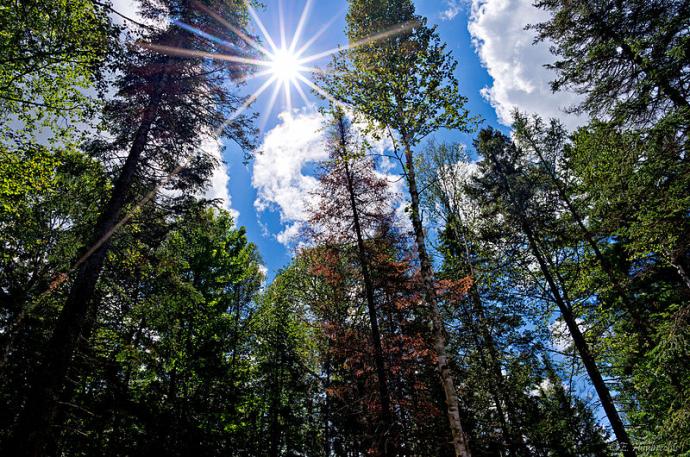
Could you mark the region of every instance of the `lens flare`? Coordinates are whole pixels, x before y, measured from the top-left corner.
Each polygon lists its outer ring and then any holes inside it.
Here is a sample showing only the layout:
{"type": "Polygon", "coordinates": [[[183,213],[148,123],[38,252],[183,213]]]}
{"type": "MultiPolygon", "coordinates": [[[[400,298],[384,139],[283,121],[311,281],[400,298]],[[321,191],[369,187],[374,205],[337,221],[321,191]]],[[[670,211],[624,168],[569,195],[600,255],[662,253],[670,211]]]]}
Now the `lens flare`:
{"type": "Polygon", "coordinates": [[[294,83],[299,75],[303,70],[299,60],[295,54],[286,49],[282,48],[270,57],[270,68],[273,76],[280,81],[294,83]]]}
{"type": "MultiPolygon", "coordinates": [[[[195,7],[234,33],[260,54],[257,58],[220,52],[214,53],[159,45],[148,43],[138,43],[142,47],[165,54],[193,58],[204,58],[255,66],[261,70],[242,78],[242,82],[258,78],[268,78],[230,117],[224,125],[239,117],[264,92],[272,85],[275,87],[264,112],[262,127],[270,115],[278,98],[278,93],[283,90],[286,111],[293,111],[292,95],[293,88],[306,106],[310,103],[302,85],[332,102],[338,103],[310,79],[309,74],[328,72],[313,65],[313,64],[334,54],[377,42],[410,31],[418,25],[415,21],[401,24],[379,33],[358,41],[319,52],[305,55],[310,48],[343,12],[338,14],[311,37],[300,43],[313,1],[307,0],[291,38],[288,44],[282,0],[278,0],[280,27],[278,41],[270,34],[249,1],[245,0],[247,9],[268,46],[264,47],[254,39],[226,20],[216,11],[197,1],[191,1],[195,7]],[[275,43],[280,42],[280,47],[275,43]]],[[[175,21],[176,25],[202,38],[232,51],[235,46],[194,27],[175,21]]]]}

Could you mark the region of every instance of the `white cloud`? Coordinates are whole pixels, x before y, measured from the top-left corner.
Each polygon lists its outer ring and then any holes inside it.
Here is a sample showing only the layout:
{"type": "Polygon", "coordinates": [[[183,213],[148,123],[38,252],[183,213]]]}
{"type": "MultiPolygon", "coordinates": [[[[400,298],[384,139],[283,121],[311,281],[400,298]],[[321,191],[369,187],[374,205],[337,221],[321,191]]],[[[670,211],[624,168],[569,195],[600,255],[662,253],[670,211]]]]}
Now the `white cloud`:
{"type": "Polygon", "coordinates": [[[445,0],[446,5],[446,9],[440,13],[440,18],[443,20],[449,21],[455,18],[459,13],[461,9],[461,5],[460,0],[445,0]]]}
{"type": "Polygon", "coordinates": [[[323,116],[317,112],[304,112],[292,113],[284,112],[279,115],[280,123],[265,135],[260,151],[255,157],[253,169],[252,184],[257,190],[256,209],[262,211],[269,209],[278,209],[282,222],[289,225],[275,237],[283,244],[287,245],[294,241],[299,233],[301,226],[308,218],[307,209],[308,203],[313,197],[312,193],[318,182],[315,177],[305,174],[304,169],[307,165],[326,159],[328,154],[324,146],[323,129],[323,116]]]}
{"type": "Polygon", "coordinates": [[[164,15],[157,18],[145,18],[139,13],[140,9],[140,0],[112,0],[112,9],[110,15],[114,22],[118,24],[127,26],[131,29],[136,29],[138,25],[132,22],[133,21],[139,24],[143,24],[149,27],[161,26],[162,27],[168,24],[169,18],[164,15]]]}
{"type": "Polygon", "coordinates": [[[555,73],[543,66],[554,61],[554,57],[550,52],[548,43],[533,43],[535,36],[533,30],[524,30],[527,25],[541,22],[548,19],[548,13],[533,6],[531,1],[523,0],[472,0],[471,16],[468,27],[478,54],[493,81],[492,85],[483,89],[482,94],[494,107],[501,122],[507,125],[511,123],[511,112],[515,107],[525,112],[538,114],[545,118],[557,117],[569,128],[573,128],[586,122],[586,118],[565,113],[563,109],[577,104],[581,99],[579,95],[569,92],[552,93],[549,83],[556,77],[555,73]]]}
{"type": "MultiPolygon", "coordinates": [[[[567,325],[562,318],[558,318],[550,324],[549,328],[550,330],[552,343],[555,349],[561,352],[567,352],[573,349],[574,342],[567,325]]],[[[587,329],[584,325],[584,320],[576,316],[575,320],[578,327],[582,333],[586,333],[587,329]]]]}
{"type": "Polygon", "coordinates": [[[220,143],[216,140],[208,138],[203,141],[202,145],[202,149],[213,156],[219,163],[210,179],[204,195],[208,199],[217,199],[221,201],[223,208],[229,211],[236,223],[239,215],[239,212],[231,207],[231,197],[228,189],[229,177],[226,163],[222,160],[220,143]]]}
{"type": "MultiPolygon", "coordinates": [[[[277,241],[286,246],[290,246],[298,240],[301,230],[309,217],[308,208],[317,206],[314,193],[318,185],[318,180],[308,173],[308,168],[328,158],[328,152],[325,146],[324,115],[314,111],[284,112],[279,115],[279,124],[265,134],[263,143],[255,156],[253,168],[252,184],[257,190],[257,197],[254,204],[256,211],[277,210],[284,227],[276,236],[277,241]]],[[[402,196],[404,183],[398,176],[388,173],[394,167],[384,161],[384,169],[380,169],[376,174],[387,179],[392,196],[397,199],[393,204],[402,206],[402,196]]],[[[377,140],[369,137],[368,142],[373,153],[380,155],[393,146],[388,138],[377,140]]],[[[400,222],[404,223],[407,219],[406,215],[400,222]]],[[[400,208],[397,213],[404,216],[400,208]]],[[[355,128],[363,129],[356,123],[355,128]]]]}

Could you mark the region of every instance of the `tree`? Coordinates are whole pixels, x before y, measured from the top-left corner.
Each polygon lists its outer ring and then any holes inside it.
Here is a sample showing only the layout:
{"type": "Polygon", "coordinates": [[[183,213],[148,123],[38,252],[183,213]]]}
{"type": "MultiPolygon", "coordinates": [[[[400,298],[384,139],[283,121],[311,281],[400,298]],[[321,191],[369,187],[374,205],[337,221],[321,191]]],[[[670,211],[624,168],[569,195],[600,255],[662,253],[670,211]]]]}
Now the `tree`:
{"type": "Polygon", "coordinates": [[[686,1],[636,1],[606,0],[588,1],[540,0],[535,5],[551,14],[551,20],[534,26],[540,40],[548,40],[554,43],[553,50],[559,59],[551,66],[559,76],[552,84],[553,89],[571,88],[587,96],[580,106],[579,110],[595,115],[609,116],[627,125],[647,124],[675,112],[679,113],[681,130],[687,129],[690,112],[688,71],[690,35],[690,4],[686,1]]]}
{"type": "Polygon", "coordinates": [[[425,295],[434,331],[434,342],[440,379],[444,389],[449,423],[453,439],[453,447],[457,456],[469,456],[470,452],[462,425],[456,392],[447,359],[443,323],[437,306],[433,270],[427,251],[424,229],[421,217],[413,148],[427,135],[440,128],[467,130],[469,116],[463,107],[465,100],[458,92],[458,84],[453,75],[456,65],[445,49],[434,29],[427,27],[423,19],[415,15],[412,3],[408,1],[374,2],[368,1],[351,1],[347,19],[349,41],[359,44],[343,54],[333,64],[336,76],[325,81],[329,93],[339,100],[353,107],[357,115],[376,128],[395,132],[400,143],[405,163],[405,175],[411,200],[409,211],[414,231],[425,295]],[[377,40],[367,40],[368,35],[397,29],[397,33],[390,33],[377,40]]]}
{"type": "Polygon", "coordinates": [[[382,429],[378,432],[379,436],[378,451],[381,456],[395,455],[394,427],[391,408],[381,333],[378,320],[374,286],[368,259],[369,255],[365,242],[372,242],[371,238],[385,234],[392,217],[386,180],[376,177],[353,128],[342,109],[334,108],[330,122],[328,145],[330,157],[321,174],[318,203],[319,209],[314,209],[311,220],[317,242],[324,246],[355,243],[367,305],[378,382],[382,429]]]}
{"type": "MultiPolygon", "coordinates": [[[[439,276],[446,280],[458,280],[470,277],[471,284],[466,298],[462,297],[451,305],[464,311],[460,314],[461,330],[477,352],[479,366],[483,373],[489,373],[488,389],[496,412],[496,420],[503,436],[500,446],[507,446],[511,456],[530,455],[520,433],[513,399],[514,393],[508,391],[501,361],[502,357],[493,332],[500,326],[487,315],[486,306],[480,292],[483,281],[482,274],[489,273],[480,271],[485,267],[476,240],[472,238],[472,223],[474,203],[463,193],[477,168],[470,164],[464,148],[458,144],[437,144],[431,141],[427,144],[420,170],[421,181],[426,189],[424,203],[429,212],[441,223],[440,250],[444,261],[439,276]]],[[[473,395],[477,395],[473,388],[473,395]]]]}
{"type": "Polygon", "coordinates": [[[481,132],[476,144],[477,149],[485,158],[482,163],[481,192],[489,195],[496,200],[496,206],[503,206],[503,216],[517,225],[526,239],[527,244],[540,269],[552,298],[556,303],[598,396],[616,437],[622,452],[627,456],[636,456],[634,448],[588,344],[584,337],[573,312],[568,290],[564,286],[557,270],[544,247],[545,233],[536,233],[534,221],[538,217],[529,203],[533,198],[535,190],[525,178],[520,169],[520,158],[521,150],[504,135],[491,129],[486,129],[481,132]]]}
{"type": "Polygon", "coordinates": [[[687,194],[684,190],[688,184],[688,166],[683,154],[684,147],[674,138],[673,128],[661,123],[654,129],[648,132],[623,131],[609,124],[594,123],[591,127],[582,129],[574,135],[573,146],[569,151],[569,159],[577,177],[584,179],[583,186],[590,195],[593,215],[601,216],[610,231],[628,240],[627,248],[634,259],[641,259],[654,252],[678,272],[679,279],[690,290],[690,275],[686,265],[689,248],[686,235],[690,230],[687,209],[690,205],[687,194]]]}
{"type": "Polygon", "coordinates": [[[56,454],[146,455],[151,453],[180,456],[193,454],[220,455],[246,446],[249,430],[241,425],[243,410],[251,397],[250,364],[248,356],[251,338],[248,328],[250,316],[255,312],[254,298],[261,284],[260,261],[253,245],[248,243],[243,229],[236,229],[228,212],[200,207],[167,223],[172,225],[161,240],[138,238],[135,224],[119,237],[99,286],[104,303],[88,345],[80,351],[70,372],[77,380],[69,396],[63,392],[61,424],[52,431],[56,454]]]}
{"type": "MultiPolygon", "coordinates": [[[[149,49],[149,45],[130,49],[127,60],[122,66],[122,75],[117,84],[118,96],[108,103],[103,116],[114,141],[96,140],[90,146],[91,153],[109,160],[116,176],[110,197],[104,205],[75,267],[69,294],[63,306],[39,367],[30,379],[30,393],[7,447],[20,455],[37,455],[43,452],[46,434],[55,413],[56,404],[87,316],[98,306],[93,299],[96,284],[105,263],[112,236],[121,223],[123,211],[148,192],[155,190],[162,175],[174,177],[168,188],[189,191],[202,187],[213,166],[213,158],[201,148],[202,139],[214,136],[216,130],[245,147],[251,146],[248,118],[240,117],[226,124],[225,117],[241,103],[224,84],[225,77],[236,77],[244,71],[243,67],[225,62],[214,62],[200,57],[184,58],[162,55],[149,49]],[[115,157],[124,152],[126,159],[120,164],[115,157]],[[179,169],[184,161],[189,161],[183,170],[179,169]]],[[[217,51],[220,45],[209,42],[179,25],[204,28],[208,32],[246,48],[227,28],[210,17],[204,9],[197,9],[188,1],[143,2],[142,15],[154,19],[170,18],[161,29],[155,27],[143,32],[142,41],[155,45],[209,52],[217,51]]],[[[236,1],[218,11],[224,19],[241,27],[246,23],[245,5],[236,1]]],[[[221,2],[210,2],[210,7],[220,9],[221,2]]]]}
{"type": "Polygon", "coordinates": [[[99,163],[71,147],[52,148],[29,143],[10,149],[0,148],[0,173],[4,178],[0,188],[0,278],[0,326],[2,333],[0,340],[0,393],[6,406],[0,416],[0,443],[4,442],[26,395],[26,380],[38,360],[50,334],[64,297],[64,290],[54,285],[55,276],[69,267],[93,221],[99,204],[106,195],[109,183],[105,172],[99,163]]]}
{"type": "Polygon", "coordinates": [[[33,141],[40,133],[52,139],[61,138],[79,122],[88,122],[98,105],[91,94],[96,86],[101,86],[108,61],[108,53],[116,50],[116,41],[112,38],[117,32],[110,23],[104,7],[96,2],[85,0],[68,1],[62,0],[29,0],[18,2],[8,2],[0,8],[0,49],[4,50],[0,62],[0,118],[2,122],[0,137],[3,143],[10,144],[33,141]]]}
{"type": "Polygon", "coordinates": [[[315,354],[316,330],[305,318],[308,304],[304,301],[304,271],[298,263],[282,270],[260,299],[256,315],[251,322],[256,336],[256,348],[253,354],[257,361],[254,389],[260,406],[255,419],[256,434],[255,451],[247,454],[274,457],[285,455],[321,455],[319,424],[313,419],[316,414],[317,392],[321,392],[320,385],[321,378],[315,372],[316,359],[315,354]]]}
{"type": "MultiPolygon", "coordinates": [[[[608,124],[594,123],[577,131],[572,138],[572,145],[566,151],[566,161],[577,185],[576,193],[585,197],[588,219],[593,230],[608,241],[609,251],[616,253],[627,275],[628,287],[635,311],[635,315],[617,309],[602,311],[609,315],[613,330],[602,339],[613,375],[621,381],[620,393],[625,400],[628,417],[634,426],[633,431],[642,443],[663,443],[678,452],[688,448],[686,425],[680,418],[688,413],[686,374],[688,301],[690,294],[687,281],[688,249],[686,240],[688,231],[687,164],[683,157],[682,148],[673,134],[674,126],[666,126],[662,123],[647,131],[630,131],[608,124]],[[631,344],[631,335],[637,335],[637,344],[631,344]]],[[[586,270],[592,281],[597,281],[597,271],[586,270]]]]}

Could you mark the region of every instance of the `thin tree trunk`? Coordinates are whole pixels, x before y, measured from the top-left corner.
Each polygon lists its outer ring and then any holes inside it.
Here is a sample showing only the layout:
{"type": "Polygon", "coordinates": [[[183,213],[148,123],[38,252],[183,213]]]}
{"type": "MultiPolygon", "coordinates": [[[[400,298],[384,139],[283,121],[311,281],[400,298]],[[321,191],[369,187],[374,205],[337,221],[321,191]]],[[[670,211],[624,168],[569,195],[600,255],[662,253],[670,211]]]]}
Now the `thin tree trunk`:
{"type": "Polygon", "coordinates": [[[581,233],[593,251],[602,269],[614,287],[621,300],[631,309],[628,297],[618,278],[614,272],[614,268],[601,252],[596,242],[592,233],[584,223],[583,218],[568,196],[564,185],[549,167],[539,148],[530,135],[529,140],[543,167],[547,172],[552,182],[556,187],[559,197],[566,206],[571,215],[580,229],[581,233]]]}
{"type": "Polygon", "coordinates": [[[330,396],[327,391],[330,387],[331,379],[330,348],[330,343],[328,343],[326,355],[325,367],[324,370],[326,377],[324,387],[326,391],[324,403],[324,410],[323,414],[324,420],[324,453],[325,457],[331,457],[331,446],[330,413],[330,396]]]}
{"type": "Polygon", "coordinates": [[[602,253],[597,244],[592,233],[585,224],[583,218],[568,196],[564,185],[551,170],[538,147],[530,135],[528,140],[538,157],[543,167],[547,172],[553,183],[556,187],[560,198],[567,208],[579,228],[583,237],[594,253],[597,260],[621,300],[630,314],[636,327],[642,334],[639,346],[642,347],[646,338],[646,324],[634,308],[612,265],[602,253]]]}
{"type": "Polygon", "coordinates": [[[152,125],[157,115],[161,100],[166,77],[163,75],[149,101],[136,132],[127,158],[115,184],[110,199],[98,220],[84,260],[79,267],[67,299],[60,313],[54,332],[47,345],[44,357],[31,380],[30,392],[25,406],[19,416],[14,430],[8,441],[7,455],[34,457],[43,457],[47,437],[55,415],[57,405],[75,349],[91,307],[97,306],[93,301],[96,284],[102,270],[110,244],[110,237],[120,218],[121,211],[129,199],[130,189],[152,125]]]}
{"type": "Polygon", "coordinates": [[[419,193],[417,187],[412,150],[407,139],[403,133],[403,139],[408,187],[411,200],[411,217],[420,264],[420,270],[423,282],[425,299],[429,306],[432,322],[432,332],[433,344],[437,359],[437,367],[445,397],[447,415],[452,434],[452,443],[454,451],[456,457],[471,457],[468,438],[464,432],[460,415],[458,399],[446,352],[445,329],[438,306],[434,282],[434,276],[432,266],[426,250],[424,231],[420,215],[419,193]]]}
{"type": "MultiPolygon", "coordinates": [[[[510,395],[506,393],[505,380],[501,368],[499,355],[492,335],[486,320],[486,315],[478,289],[474,281],[476,277],[468,240],[464,228],[460,234],[456,224],[453,220],[452,227],[456,240],[463,243],[465,254],[465,260],[469,269],[473,282],[468,293],[473,307],[473,313],[479,321],[479,333],[484,343],[481,348],[477,343],[483,365],[494,375],[495,384],[490,387],[493,399],[500,419],[502,432],[508,445],[511,456],[524,455],[531,455],[521,435],[515,428],[515,408],[510,395]],[[488,351],[490,361],[487,363],[483,354],[484,349],[488,351]],[[507,410],[508,422],[504,416],[502,404],[505,403],[507,410]]],[[[444,204],[448,213],[456,220],[461,221],[460,216],[454,213],[446,200],[444,204]]]]}
{"type": "Polygon", "coordinates": [[[671,265],[675,267],[680,277],[688,289],[690,289],[690,277],[682,264],[680,259],[676,259],[672,261],[671,260],[671,265]]]}
{"type": "Polygon", "coordinates": [[[599,399],[613,430],[622,452],[625,457],[636,457],[636,453],[608,389],[602,377],[594,358],[584,337],[578,326],[572,310],[565,301],[549,268],[546,258],[542,253],[531,227],[525,215],[513,194],[512,188],[502,167],[494,154],[490,154],[490,158],[494,163],[501,178],[506,192],[517,213],[521,227],[528,240],[531,251],[538,263],[550,290],[565,322],[592,383],[598,395],[599,399]]]}
{"type": "Polygon", "coordinates": [[[381,404],[381,421],[384,428],[379,434],[379,450],[382,455],[387,457],[395,455],[394,444],[389,438],[392,431],[393,424],[390,405],[390,398],[388,390],[381,336],[379,326],[374,295],[374,288],[368,265],[365,246],[359,216],[359,210],[357,206],[352,173],[349,166],[349,160],[347,156],[347,148],[345,126],[343,118],[341,115],[338,119],[338,131],[341,150],[341,158],[344,168],[353,220],[357,241],[358,256],[364,283],[372,338],[375,352],[374,356],[378,380],[379,393],[381,404]]]}

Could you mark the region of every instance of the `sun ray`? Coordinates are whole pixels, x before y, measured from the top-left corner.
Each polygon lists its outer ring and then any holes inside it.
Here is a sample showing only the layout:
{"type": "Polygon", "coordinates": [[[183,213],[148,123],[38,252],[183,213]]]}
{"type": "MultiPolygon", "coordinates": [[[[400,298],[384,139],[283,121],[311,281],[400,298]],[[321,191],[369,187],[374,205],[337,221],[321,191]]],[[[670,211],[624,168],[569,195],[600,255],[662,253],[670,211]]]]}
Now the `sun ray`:
{"type": "Polygon", "coordinates": [[[258,89],[239,107],[218,127],[214,133],[214,137],[218,137],[224,128],[242,114],[261,94],[267,90],[269,86],[275,82],[276,77],[272,76],[258,89]]]}
{"type": "Polygon", "coordinates": [[[216,37],[215,36],[202,31],[181,21],[173,19],[172,23],[185,30],[191,33],[200,37],[229,49],[237,50],[237,46],[234,44],[216,37]]]}
{"type": "Polygon", "coordinates": [[[251,5],[249,1],[246,1],[245,3],[247,7],[250,14],[259,28],[272,50],[274,54],[278,49],[269,33],[253,7],[251,5]]]}
{"type": "Polygon", "coordinates": [[[328,100],[335,104],[339,106],[345,107],[346,105],[339,101],[319,87],[314,83],[307,78],[302,75],[298,75],[298,78],[311,88],[328,100]]]}
{"type": "Polygon", "coordinates": [[[247,51],[246,46],[226,41],[182,22],[174,22],[180,27],[200,37],[234,52],[209,52],[141,42],[136,43],[143,48],[169,55],[231,62],[259,67],[261,71],[255,71],[234,80],[243,83],[259,78],[268,77],[226,121],[219,131],[243,113],[260,96],[273,84],[274,88],[267,104],[268,113],[262,117],[261,130],[266,125],[282,89],[286,111],[293,111],[293,85],[301,104],[310,105],[309,99],[302,83],[324,98],[339,105],[344,106],[310,79],[314,74],[336,74],[337,70],[318,66],[311,64],[338,52],[377,42],[408,31],[417,26],[417,22],[408,22],[349,44],[317,53],[301,57],[331,26],[342,14],[334,16],[303,44],[299,44],[314,4],[314,0],[305,0],[298,22],[289,42],[287,38],[284,6],[284,0],[279,0],[279,48],[249,0],[244,0],[248,11],[260,32],[267,46],[260,44],[257,38],[249,35],[229,22],[219,14],[197,0],[192,0],[193,6],[206,14],[235,34],[249,46],[260,53],[258,59],[251,55],[243,55],[242,50],[247,51]]]}
{"type": "Polygon", "coordinates": [[[296,28],[289,48],[289,52],[295,54],[295,49],[300,38],[303,30],[306,23],[306,20],[311,9],[312,4],[312,0],[307,0],[301,14],[298,24],[296,28]]]}
{"type": "Polygon", "coordinates": [[[280,38],[281,42],[281,49],[286,49],[286,31],[285,27],[284,8],[283,0],[278,0],[279,25],[280,38]]]}
{"type": "Polygon", "coordinates": [[[343,10],[341,10],[338,14],[334,15],[328,22],[323,25],[321,29],[313,36],[297,51],[295,53],[296,56],[300,56],[321,37],[333,24],[342,14],[343,10]]]}
{"type": "Polygon", "coordinates": [[[168,46],[142,42],[137,42],[138,46],[158,52],[163,54],[184,57],[196,57],[207,58],[215,60],[220,60],[259,66],[270,67],[271,63],[267,61],[218,53],[213,53],[201,51],[179,48],[168,46]]]}
{"type": "Polygon", "coordinates": [[[258,130],[263,131],[265,127],[269,117],[273,110],[274,106],[276,102],[281,88],[281,84],[275,84],[274,89],[271,95],[271,97],[267,105],[267,111],[263,117],[258,130]]]}
{"type": "Polygon", "coordinates": [[[295,88],[305,105],[305,106],[309,106],[311,104],[310,103],[307,96],[302,88],[300,83],[298,79],[297,81],[294,82],[294,84],[295,88]]]}
{"type": "Polygon", "coordinates": [[[266,56],[270,58],[270,52],[263,47],[255,40],[243,32],[242,30],[230,23],[217,13],[205,5],[197,1],[192,3],[199,9],[203,11],[213,18],[219,23],[234,33],[252,47],[266,56]]]}
{"type": "MultiPolygon", "coordinates": [[[[287,108],[290,113],[292,112],[291,88],[291,80],[287,79],[286,78],[283,82],[284,86],[285,100],[287,108]]],[[[296,74],[299,75],[299,73],[296,74]]]]}
{"type": "Polygon", "coordinates": [[[309,73],[330,74],[334,74],[341,73],[341,72],[333,69],[316,67],[310,66],[305,66],[301,65],[301,61],[299,61],[300,65],[299,66],[299,70],[302,72],[309,73]]]}
{"type": "Polygon", "coordinates": [[[338,52],[353,49],[365,45],[374,43],[409,31],[418,26],[418,21],[410,21],[405,23],[395,26],[383,32],[378,33],[344,46],[332,48],[326,51],[309,56],[301,59],[301,63],[307,63],[315,61],[334,54],[338,52]]]}
{"type": "Polygon", "coordinates": [[[270,67],[269,69],[264,70],[257,73],[251,73],[245,76],[239,78],[235,80],[238,83],[243,83],[266,76],[270,75],[274,72],[273,71],[270,67]]]}

